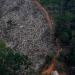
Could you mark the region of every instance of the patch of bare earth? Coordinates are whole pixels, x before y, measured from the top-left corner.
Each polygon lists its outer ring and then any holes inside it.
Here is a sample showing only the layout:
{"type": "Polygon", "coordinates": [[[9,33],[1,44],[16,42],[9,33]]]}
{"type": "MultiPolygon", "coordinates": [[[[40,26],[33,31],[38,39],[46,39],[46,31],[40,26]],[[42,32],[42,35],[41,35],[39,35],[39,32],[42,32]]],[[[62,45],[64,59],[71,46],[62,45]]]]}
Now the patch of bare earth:
{"type": "Polygon", "coordinates": [[[52,53],[56,52],[57,49],[56,48],[52,41],[53,38],[52,38],[49,26],[45,16],[45,13],[35,4],[33,0],[0,0],[0,7],[3,14],[2,13],[2,18],[0,18],[0,39],[6,42],[8,44],[6,45],[10,47],[16,52],[20,52],[21,54],[25,54],[29,56],[31,59],[33,63],[33,64],[32,68],[36,71],[38,71],[39,67],[39,66],[43,65],[43,62],[44,64],[46,54],[50,52],[54,52],[52,53]],[[7,22],[10,18],[13,22],[13,25],[11,26],[7,24],[7,22]]]}

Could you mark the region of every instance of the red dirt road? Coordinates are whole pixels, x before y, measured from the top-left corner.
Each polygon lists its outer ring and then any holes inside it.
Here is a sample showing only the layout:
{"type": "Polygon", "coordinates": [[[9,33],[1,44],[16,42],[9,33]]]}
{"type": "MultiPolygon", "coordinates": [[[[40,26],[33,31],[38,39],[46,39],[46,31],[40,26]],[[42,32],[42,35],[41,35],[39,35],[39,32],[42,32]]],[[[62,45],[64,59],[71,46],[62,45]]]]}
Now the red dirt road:
{"type": "Polygon", "coordinates": [[[60,47],[59,40],[57,38],[55,42],[57,46],[57,48],[58,50],[56,55],[54,57],[52,61],[52,63],[47,70],[45,70],[41,73],[45,74],[48,73],[46,74],[50,75],[51,71],[54,69],[55,65],[56,59],[59,55],[60,51],[60,47]]]}
{"type": "MultiPolygon", "coordinates": [[[[56,59],[59,55],[60,51],[60,47],[59,40],[57,38],[55,42],[58,50],[57,53],[54,57],[52,61],[52,65],[51,63],[48,69],[43,71],[42,73],[45,74],[51,75],[50,74],[53,69],[54,69],[55,65],[56,59]]],[[[45,9],[46,8],[42,7],[42,5],[36,0],[33,1],[38,5],[38,7],[41,9],[45,12],[46,18],[50,27],[51,33],[54,39],[54,34],[53,27],[52,26],[50,17],[48,13],[45,9]]]]}
{"type": "Polygon", "coordinates": [[[33,1],[38,5],[38,7],[44,11],[46,16],[46,18],[49,24],[52,36],[54,37],[53,26],[52,28],[51,20],[48,13],[45,9],[46,8],[42,7],[42,5],[36,0],[33,1]]]}

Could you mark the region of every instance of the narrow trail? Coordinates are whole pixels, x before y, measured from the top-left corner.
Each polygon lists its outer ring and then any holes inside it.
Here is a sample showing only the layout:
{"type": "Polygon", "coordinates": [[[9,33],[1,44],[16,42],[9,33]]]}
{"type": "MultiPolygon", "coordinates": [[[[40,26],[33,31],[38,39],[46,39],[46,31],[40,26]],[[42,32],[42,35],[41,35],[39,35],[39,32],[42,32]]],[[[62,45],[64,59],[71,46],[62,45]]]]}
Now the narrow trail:
{"type": "Polygon", "coordinates": [[[47,70],[45,70],[41,73],[46,74],[50,75],[51,71],[54,69],[55,65],[56,59],[59,55],[60,51],[60,47],[59,40],[57,38],[55,42],[56,43],[57,49],[58,50],[57,53],[54,57],[51,64],[50,65],[47,70]]]}
{"type": "Polygon", "coordinates": [[[52,27],[53,29],[51,22],[51,20],[48,13],[45,9],[46,8],[42,7],[42,5],[36,0],[33,1],[38,5],[38,7],[44,11],[46,16],[46,18],[49,24],[52,36],[54,37],[54,33],[52,27]]]}
{"type": "MultiPolygon", "coordinates": [[[[55,44],[56,42],[57,50],[58,50],[56,55],[54,57],[51,64],[49,65],[48,69],[47,69],[42,72],[43,74],[47,74],[50,75],[51,71],[54,69],[55,65],[56,59],[59,55],[60,51],[60,44],[58,39],[56,39],[55,44]]],[[[51,32],[53,39],[54,37],[54,33],[53,28],[51,23],[51,19],[48,13],[42,5],[36,0],[33,1],[38,5],[38,7],[44,11],[46,16],[46,18],[50,27],[51,32]]]]}

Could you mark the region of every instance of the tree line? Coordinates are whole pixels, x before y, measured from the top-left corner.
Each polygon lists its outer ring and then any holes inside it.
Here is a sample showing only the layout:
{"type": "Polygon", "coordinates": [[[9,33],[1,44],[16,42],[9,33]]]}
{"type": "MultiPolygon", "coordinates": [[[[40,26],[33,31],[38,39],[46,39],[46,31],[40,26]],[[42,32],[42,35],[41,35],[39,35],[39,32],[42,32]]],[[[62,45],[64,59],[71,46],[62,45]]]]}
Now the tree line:
{"type": "Polygon", "coordinates": [[[0,75],[18,75],[18,71],[22,69],[22,67],[23,65],[23,69],[27,70],[28,69],[29,69],[32,64],[32,63],[28,56],[26,55],[22,55],[19,53],[14,53],[12,49],[9,47],[7,47],[5,42],[1,41],[0,42],[0,75]]]}

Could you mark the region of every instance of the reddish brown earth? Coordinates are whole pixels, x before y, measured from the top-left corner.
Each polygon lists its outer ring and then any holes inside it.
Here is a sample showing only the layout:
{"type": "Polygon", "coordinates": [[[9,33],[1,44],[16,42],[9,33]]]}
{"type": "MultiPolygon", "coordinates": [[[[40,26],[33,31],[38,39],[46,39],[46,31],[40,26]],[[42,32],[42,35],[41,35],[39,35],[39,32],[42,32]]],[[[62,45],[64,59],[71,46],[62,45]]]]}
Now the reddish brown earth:
{"type": "MultiPolygon", "coordinates": [[[[57,38],[55,42],[58,50],[56,55],[54,57],[51,64],[49,65],[48,69],[44,70],[42,73],[44,74],[48,74],[49,75],[54,68],[55,66],[56,59],[59,55],[60,51],[60,44],[58,39],[57,38]]],[[[48,22],[50,27],[51,33],[54,39],[54,35],[53,28],[51,23],[51,19],[48,13],[45,9],[46,8],[42,7],[42,5],[36,0],[33,1],[38,5],[38,7],[44,11],[45,12],[46,18],[48,22]]],[[[60,75],[62,75],[61,73],[60,75]]]]}
{"type": "Polygon", "coordinates": [[[56,43],[58,51],[56,55],[54,57],[51,64],[48,69],[43,71],[42,73],[44,74],[48,73],[46,74],[50,75],[51,71],[53,70],[55,66],[56,58],[59,56],[60,48],[59,40],[57,38],[55,42],[56,43]]]}
{"type": "Polygon", "coordinates": [[[46,8],[42,7],[42,5],[36,0],[33,1],[38,5],[39,8],[43,10],[46,16],[46,18],[49,24],[52,36],[54,37],[54,33],[52,27],[51,20],[48,13],[45,9],[46,8]]]}

